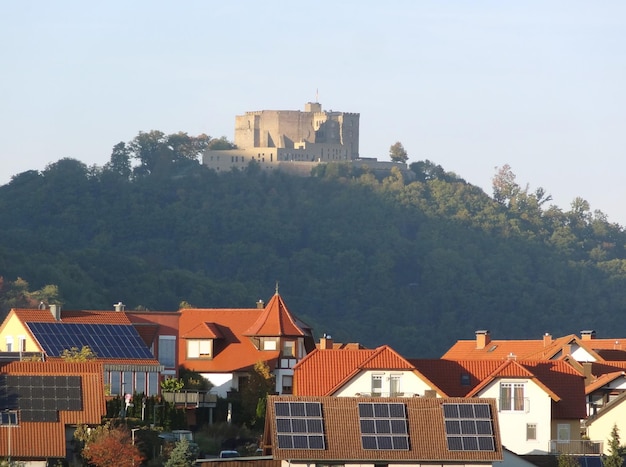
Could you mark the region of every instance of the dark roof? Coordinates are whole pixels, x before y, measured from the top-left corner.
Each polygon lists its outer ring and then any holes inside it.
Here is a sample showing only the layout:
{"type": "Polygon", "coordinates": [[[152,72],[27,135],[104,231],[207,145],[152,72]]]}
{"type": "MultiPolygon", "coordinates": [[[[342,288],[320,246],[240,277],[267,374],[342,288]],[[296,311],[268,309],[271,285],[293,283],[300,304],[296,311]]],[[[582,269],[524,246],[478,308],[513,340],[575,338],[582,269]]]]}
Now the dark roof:
{"type": "Polygon", "coordinates": [[[327,463],[347,461],[360,461],[373,463],[440,462],[489,463],[493,461],[501,461],[503,457],[497,418],[497,410],[494,399],[460,398],[397,398],[297,396],[270,396],[268,400],[264,441],[264,447],[272,452],[274,459],[327,463]],[[487,425],[491,425],[493,445],[493,450],[452,450],[448,448],[448,439],[444,417],[444,404],[478,405],[487,411],[488,417],[487,425]],[[407,449],[364,449],[361,429],[360,404],[375,404],[379,406],[387,404],[405,407],[399,412],[404,414],[400,421],[405,420],[408,439],[407,449]],[[279,443],[278,430],[284,433],[284,416],[280,426],[277,420],[281,418],[279,413],[286,403],[291,404],[300,402],[318,404],[321,409],[323,428],[323,449],[300,448],[289,449],[279,443]]]}

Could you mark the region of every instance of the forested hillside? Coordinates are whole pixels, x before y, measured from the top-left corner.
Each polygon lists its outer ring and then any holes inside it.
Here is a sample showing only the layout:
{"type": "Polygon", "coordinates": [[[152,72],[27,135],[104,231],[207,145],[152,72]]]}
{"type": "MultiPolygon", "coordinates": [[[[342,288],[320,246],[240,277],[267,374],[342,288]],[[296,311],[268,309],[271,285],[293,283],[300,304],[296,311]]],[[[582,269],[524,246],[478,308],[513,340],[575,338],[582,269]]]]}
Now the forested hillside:
{"type": "Polygon", "coordinates": [[[513,174],[506,166],[495,176],[493,197],[429,161],[412,164],[416,180],[408,181],[396,170],[383,179],[336,164],[319,168],[311,178],[298,178],[279,173],[265,174],[257,167],[219,175],[201,166],[195,159],[208,140],[186,153],[162,142],[151,147],[137,139],[115,146],[109,165],[91,168],[76,160],[64,159],[49,165],[43,172],[30,171],[18,175],[0,189],[0,277],[0,295],[4,308],[57,294],[66,309],[109,309],[121,299],[129,308],[144,307],[151,310],[177,310],[182,300],[199,307],[253,307],[257,299],[269,300],[277,283],[290,310],[313,326],[318,335],[328,333],[338,341],[358,341],[369,347],[387,343],[407,357],[437,357],[457,339],[472,339],[476,329],[490,329],[494,338],[539,338],[545,332],[561,334],[594,328],[600,337],[626,336],[626,326],[621,319],[626,309],[626,235],[620,226],[608,223],[601,212],[591,213],[585,200],[576,199],[568,212],[549,206],[549,198],[542,189],[532,192],[517,184],[513,174]]]}

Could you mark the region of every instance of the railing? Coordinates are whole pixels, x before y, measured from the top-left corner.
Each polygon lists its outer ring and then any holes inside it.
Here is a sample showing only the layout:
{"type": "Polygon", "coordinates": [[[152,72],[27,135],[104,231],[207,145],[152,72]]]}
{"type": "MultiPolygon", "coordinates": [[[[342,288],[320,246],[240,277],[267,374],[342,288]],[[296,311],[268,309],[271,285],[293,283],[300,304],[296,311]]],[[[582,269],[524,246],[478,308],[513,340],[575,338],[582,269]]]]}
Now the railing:
{"type": "Polygon", "coordinates": [[[361,392],[354,395],[360,397],[413,397],[418,395],[417,393],[409,392],[361,392]]]}
{"type": "Polygon", "coordinates": [[[162,395],[165,401],[179,405],[201,407],[216,407],[217,395],[209,393],[205,391],[183,390],[179,392],[163,392],[162,395]]]}
{"type": "Polygon", "coordinates": [[[559,454],[584,455],[601,455],[603,451],[603,441],[591,440],[570,440],[566,441],[550,440],[550,454],[558,455],[559,454]]]}

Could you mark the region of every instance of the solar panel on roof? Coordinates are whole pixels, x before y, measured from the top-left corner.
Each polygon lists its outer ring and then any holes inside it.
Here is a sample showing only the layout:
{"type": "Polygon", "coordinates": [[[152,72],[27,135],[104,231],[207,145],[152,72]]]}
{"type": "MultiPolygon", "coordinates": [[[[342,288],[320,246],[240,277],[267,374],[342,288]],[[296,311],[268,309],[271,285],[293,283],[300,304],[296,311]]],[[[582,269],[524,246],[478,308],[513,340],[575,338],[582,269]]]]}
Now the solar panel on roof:
{"type": "Polygon", "coordinates": [[[443,403],[444,422],[446,433],[448,449],[452,451],[495,451],[495,441],[493,429],[493,423],[490,405],[485,403],[462,403],[458,404],[448,403],[443,403]]]}
{"type": "Polygon", "coordinates": [[[60,356],[64,350],[68,350],[74,347],[80,349],[84,346],[88,346],[99,358],[107,358],[150,359],[154,358],[134,327],[129,325],[88,324],[74,323],[45,322],[41,323],[26,323],[48,356],[60,356]]]}
{"type": "Polygon", "coordinates": [[[293,401],[287,402],[281,402],[275,401],[274,408],[276,416],[276,428],[278,447],[282,449],[317,449],[321,450],[325,449],[323,419],[321,407],[321,403],[306,403],[293,401]]]}
{"type": "Polygon", "coordinates": [[[374,402],[372,403],[359,403],[358,408],[361,433],[362,447],[367,450],[409,450],[408,428],[405,405],[401,403],[374,402]]]}

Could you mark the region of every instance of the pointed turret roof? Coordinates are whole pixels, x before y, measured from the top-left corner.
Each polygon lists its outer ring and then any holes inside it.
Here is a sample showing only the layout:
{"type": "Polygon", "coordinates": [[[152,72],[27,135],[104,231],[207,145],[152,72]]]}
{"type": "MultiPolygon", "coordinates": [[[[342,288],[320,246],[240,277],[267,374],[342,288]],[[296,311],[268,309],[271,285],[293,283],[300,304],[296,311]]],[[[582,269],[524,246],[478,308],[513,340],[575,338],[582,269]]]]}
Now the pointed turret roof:
{"type": "Polygon", "coordinates": [[[297,337],[304,337],[305,333],[297,323],[295,318],[289,311],[277,290],[275,294],[268,303],[259,317],[244,333],[245,336],[270,337],[278,336],[297,337]]]}

